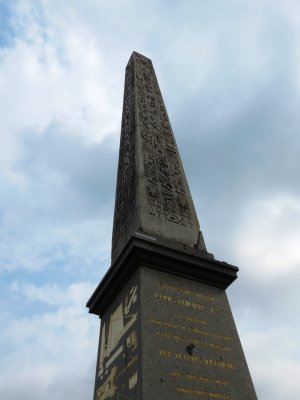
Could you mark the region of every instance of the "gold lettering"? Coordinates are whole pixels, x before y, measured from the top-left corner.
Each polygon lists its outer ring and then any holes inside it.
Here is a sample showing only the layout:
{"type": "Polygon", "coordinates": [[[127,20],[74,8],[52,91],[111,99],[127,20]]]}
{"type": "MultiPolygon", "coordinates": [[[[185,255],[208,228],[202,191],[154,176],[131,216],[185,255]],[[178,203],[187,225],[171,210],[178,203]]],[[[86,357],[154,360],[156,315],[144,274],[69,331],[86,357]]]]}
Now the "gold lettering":
{"type": "Polygon", "coordinates": [[[223,346],[218,344],[205,342],[197,339],[184,336],[180,335],[176,335],[169,332],[166,332],[156,331],[156,335],[159,336],[163,337],[167,339],[176,341],[177,342],[181,342],[192,343],[212,348],[212,349],[221,350],[228,352],[231,351],[231,348],[223,346]]]}
{"type": "Polygon", "coordinates": [[[170,357],[172,356],[172,351],[171,351],[164,349],[160,349],[160,354],[161,356],[170,357]]]}
{"type": "Polygon", "coordinates": [[[173,352],[169,350],[164,348],[159,350],[159,354],[162,356],[170,358],[173,354],[174,354],[176,359],[182,359],[190,362],[203,364],[209,366],[213,366],[226,369],[235,369],[235,365],[233,363],[221,361],[213,359],[203,358],[199,356],[193,355],[189,355],[185,353],[176,352],[174,353],[173,352]]]}
{"type": "Polygon", "coordinates": [[[210,301],[214,301],[214,297],[211,295],[206,295],[199,292],[195,290],[189,289],[183,287],[179,287],[175,285],[169,284],[164,282],[160,282],[159,285],[160,289],[161,288],[172,290],[178,292],[183,293],[187,295],[193,295],[199,298],[205,299],[210,301]]]}
{"type": "Polygon", "coordinates": [[[204,330],[192,327],[187,327],[183,325],[173,323],[168,321],[154,319],[152,318],[148,320],[150,323],[164,327],[175,329],[179,329],[191,332],[196,333],[203,336],[217,338],[215,339],[220,339],[228,341],[232,341],[232,337],[219,334],[213,332],[209,332],[204,330]]]}
{"type": "Polygon", "coordinates": [[[191,322],[202,324],[208,324],[208,321],[206,320],[199,320],[199,319],[188,316],[183,315],[179,314],[175,314],[175,317],[191,322]]]}
{"type": "Polygon", "coordinates": [[[204,390],[195,389],[187,387],[183,387],[177,386],[176,388],[176,392],[181,393],[193,395],[202,396],[206,396],[212,398],[224,400],[232,400],[232,397],[229,395],[223,394],[221,393],[211,392],[204,390]]]}
{"type": "Polygon", "coordinates": [[[190,380],[198,382],[212,383],[218,385],[222,385],[227,386],[230,384],[229,381],[222,379],[214,377],[210,377],[204,376],[194,375],[190,373],[183,373],[176,371],[174,371],[170,373],[171,377],[179,379],[183,379],[190,380]]]}
{"type": "Polygon", "coordinates": [[[218,313],[222,311],[221,309],[214,307],[209,307],[204,304],[198,303],[185,299],[182,298],[159,293],[156,292],[154,295],[155,298],[159,300],[177,304],[187,307],[190,307],[198,310],[211,312],[212,313],[218,313]]]}

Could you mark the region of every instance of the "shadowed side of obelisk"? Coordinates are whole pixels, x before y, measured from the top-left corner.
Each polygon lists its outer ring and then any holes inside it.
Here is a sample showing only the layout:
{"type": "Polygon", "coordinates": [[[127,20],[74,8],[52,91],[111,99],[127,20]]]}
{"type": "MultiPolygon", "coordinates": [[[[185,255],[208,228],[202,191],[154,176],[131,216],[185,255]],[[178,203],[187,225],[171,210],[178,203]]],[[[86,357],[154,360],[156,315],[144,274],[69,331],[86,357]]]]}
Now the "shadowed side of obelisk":
{"type": "Polygon", "coordinates": [[[137,197],[137,168],[136,145],[135,91],[134,63],[131,57],[126,68],[124,92],[120,143],[117,182],[116,188],[115,205],[113,229],[112,242],[112,261],[118,255],[135,231],[137,231],[139,224],[139,217],[137,197]]]}
{"type": "Polygon", "coordinates": [[[182,249],[186,247],[196,249],[206,253],[204,242],[199,232],[199,224],[179,153],[151,60],[139,54],[134,52],[129,61],[126,71],[118,175],[117,184],[112,247],[112,261],[116,258],[132,235],[137,232],[141,235],[146,234],[156,240],[168,241],[182,249]]]}

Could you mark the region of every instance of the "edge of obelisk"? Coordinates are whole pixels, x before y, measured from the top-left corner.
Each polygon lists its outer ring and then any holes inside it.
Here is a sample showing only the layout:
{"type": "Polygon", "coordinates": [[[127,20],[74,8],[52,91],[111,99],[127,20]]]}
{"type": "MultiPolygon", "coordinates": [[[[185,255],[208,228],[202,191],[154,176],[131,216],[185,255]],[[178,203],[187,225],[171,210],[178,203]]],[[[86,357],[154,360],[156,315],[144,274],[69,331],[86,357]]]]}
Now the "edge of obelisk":
{"type": "Polygon", "coordinates": [[[139,266],[144,266],[173,274],[225,289],[237,278],[238,268],[225,262],[221,262],[190,251],[182,251],[148,240],[146,237],[142,238],[135,234],[129,241],[124,249],[109,269],[88,301],[86,306],[89,308],[89,312],[100,316],[101,317],[116,295],[121,289],[139,266]]]}

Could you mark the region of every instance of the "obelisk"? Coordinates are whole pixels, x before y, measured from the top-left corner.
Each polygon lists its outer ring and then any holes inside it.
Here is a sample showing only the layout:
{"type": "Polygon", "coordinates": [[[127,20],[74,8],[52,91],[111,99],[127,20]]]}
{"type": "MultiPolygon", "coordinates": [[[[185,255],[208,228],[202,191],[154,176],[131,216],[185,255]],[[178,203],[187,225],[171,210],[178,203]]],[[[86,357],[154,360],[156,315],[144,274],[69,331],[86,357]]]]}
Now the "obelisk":
{"type": "Polygon", "coordinates": [[[112,264],[88,302],[89,312],[101,317],[100,337],[95,380],[94,400],[114,399],[165,400],[193,399],[252,400],[257,399],[227,298],[225,290],[237,277],[238,268],[224,262],[217,261],[206,249],[196,213],[176,143],[151,60],[135,52],[129,60],[126,71],[115,208],[112,244],[112,264]]]}

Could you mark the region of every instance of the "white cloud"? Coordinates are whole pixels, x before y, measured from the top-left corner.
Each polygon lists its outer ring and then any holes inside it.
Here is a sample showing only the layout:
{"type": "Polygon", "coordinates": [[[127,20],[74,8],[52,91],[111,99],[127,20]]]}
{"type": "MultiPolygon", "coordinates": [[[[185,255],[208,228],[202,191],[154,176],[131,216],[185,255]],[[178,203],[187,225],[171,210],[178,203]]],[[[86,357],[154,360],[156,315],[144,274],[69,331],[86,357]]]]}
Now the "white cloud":
{"type": "Polygon", "coordinates": [[[34,4],[20,2],[15,4],[14,23],[16,36],[12,47],[5,47],[0,49],[0,89],[6,95],[1,97],[0,104],[0,116],[2,123],[0,162],[4,163],[5,170],[10,171],[9,164],[15,161],[20,153],[19,135],[23,132],[30,129],[33,134],[41,134],[52,123],[60,124],[67,130],[76,135],[80,135],[88,142],[99,142],[107,135],[118,132],[119,128],[121,98],[117,90],[110,90],[114,83],[109,78],[109,71],[104,54],[94,37],[84,25],[74,24],[58,12],[54,15],[47,15],[51,9],[46,7],[43,18],[38,18],[34,4]]]}
{"type": "Polygon", "coordinates": [[[111,236],[106,233],[110,230],[111,224],[102,219],[95,219],[93,220],[86,220],[75,223],[62,223],[51,226],[50,221],[39,227],[35,225],[29,227],[18,233],[15,229],[10,232],[6,228],[4,231],[2,241],[0,246],[2,259],[0,269],[10,271],[21,269],[32,271],[50,270],[63,272],[72,270],[78,274],[95,273],[90,268],[99,266],[102,260],[108,261],[110,253],[110,244],[111,236]],[[97,245],[101,242],[101,246],[97,245]]]}
{"type": "Polygon", "coordinates": [[[22,392],[22,398],[40,399],[42,395],[44,399],[63,399],[65,392],[74,391],[74,399],[80,399],[83,393],[91,395],[93,388],[93,382],[99,325],[98,319],[89,315],[84,305],[91,294],[94,286],[86,282],[79,282],[66,287],[61,287],[48,285],[39,287],[34,285],[14,284],[12,290],[17,290],[23,301],[43,301],[48,304],[55,305],[56,309],[51,312],[41,312],[28,317],[14,317],[2,322],[0,337],[0,344],[8,346],[1,358],[0,365],[0,398],[17,399],[22,392]]]}
{"type": "Polygon", "coordinates": [[[282,195],[266,199],[255,201],[243,209],[243,220],[236,233],[233,241],[236,246],[236,256],[240,263],[247,265],[251,273],[262,279],[277,278],[281,277],[290,273],[299,267],[300,261],[299,247],[300,239],[300,200],[296,197],[282,195]]]}
{"type": "Polygon", "coordinates": [[[287,398],[293,400],[298,400],[300,395],[300,389],[298,379],[300,372],[300,362],[298,350],[298,336],[295,328],[289,327],[279,327],[266,330],[252,329],[247,325],[247,332],[243,332],[243,342],[247,350],[247,359],[253,379],[257,389],[258,398],[264,399],[263,394],[268,392],[272,399],[279,400],[287,398]]]}
{"type": "Polygon", "coordinates": [[[20,296],[27,300],[31,303],[37,301],[50,305],[65,307],[72,305],[81,309],[87,300],[87,296],[92,294],[95,285],[87,282],[79,282],[71,284],[64,290],[56,284],[48,284],[41,286],[37,286],[31,283],[21,283],[16,281],[11,284],[11,291],[19,296],[20,296]]]}

